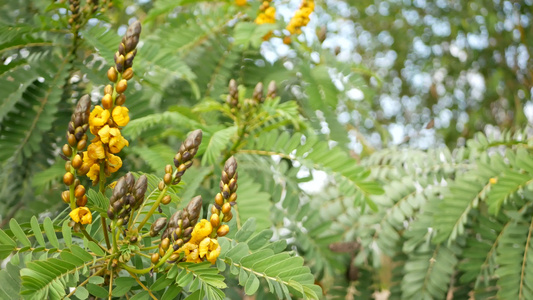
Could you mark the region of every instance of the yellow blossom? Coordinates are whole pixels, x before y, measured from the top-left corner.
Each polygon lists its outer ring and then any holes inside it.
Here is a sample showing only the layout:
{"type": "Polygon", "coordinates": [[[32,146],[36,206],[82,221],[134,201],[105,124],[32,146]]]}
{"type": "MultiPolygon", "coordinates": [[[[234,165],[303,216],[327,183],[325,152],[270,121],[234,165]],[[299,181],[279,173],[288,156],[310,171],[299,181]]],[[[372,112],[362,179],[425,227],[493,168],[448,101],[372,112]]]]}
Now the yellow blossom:
{"type": "Polygon", "coordinates": [[[121,151],[124,146],[129,146],[129,142],[122,136],[120,130],[114,127],[111,127],[108,125],[103,126],[98,132],[101,141],[106,144],[109,144],[109,151],[112,153],[117,153],[121,151]]]}
{"type": "Polygon", "coordinates": [[[88,156],[91,160],[96,160],[105,158],[105,151],[103,145],[101,141],[97,141],[99,142],[92,143],[88,146],[87,150],[88,156]]]}
{"type": "Polygon", "coordinates": [[[197,263],[201,262],[201,258],[199,256],[198,249],[198,245],[190,242],[186,242],[182,247],[177,250],[178,254],[183,252],[185,254],[186,262],[193,262],[197,263]]]}
{"type": "Polygon", "coordinates": [[[246,4],[247,0],[235,0],[236,5],[241,6],[247,5],[246,4]]]}
{"type": "Polygon", "coordinates": [[[198,223],[196,224],[191,235],[191,239],[189,243],[197,244],[205,238],[210,235],[213,229],[211,224],[210,221],[206,220],[207,219],[203,219],[198,223]]]}
{"type": "Polygon", "coordinates": [[[106,124],[110,116],[110,112],[109,111],[104,109],[100,106],[95,106],[95,107],[90,114],[89,119],[90,131],[95,135],[96,135],[99,129],[106,124]]]}
{"type": "Polygon", "coordinates": [[[107,156],[107,165],[109,169],[110,172],[113,173],[119,170],[122,165],[122,161],[120,157],[114,155],[109,153],[107,156]]]}
{"type": "Polygon", "coordinates": [[[200,242],[198,249],[199,256],[202,258],[204,257],[210,262],[213,264],[215,263],[217,258],[220,254],[221,248],[216,239],[212,239],[208,237],[205,238],[205,239],[200,242]]]}
{"type": "Polygon", "coordinates": [[[113,109],[112,113],[113,121],[119,126],[126,126],[128,123],[130,119],[128,114],[129,110],[125,107],[121,106],[117,106],[113,109]]]}
{"type": "Polygon", "coordinates": [[[85,207],[79,207],[71,211],[70,216],[76,223],[86,224],[90,224],[92,221],[92,215],[89,209],[85,207]]]}
{"type": "Polygon", "coordinates": [[[87,177],[89,177],[92,181],[97,180],[100,172],[100,165],[96,163],[91,166],[89,172],[87,173],[87,177]]]}

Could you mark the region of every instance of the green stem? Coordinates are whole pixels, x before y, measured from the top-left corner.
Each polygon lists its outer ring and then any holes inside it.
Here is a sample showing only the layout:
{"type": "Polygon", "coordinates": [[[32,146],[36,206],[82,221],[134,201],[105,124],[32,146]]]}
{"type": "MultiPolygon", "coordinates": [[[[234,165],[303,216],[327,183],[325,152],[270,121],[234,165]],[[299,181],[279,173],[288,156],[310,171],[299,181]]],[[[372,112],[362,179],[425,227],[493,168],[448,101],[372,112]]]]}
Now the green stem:
{"type": "MultiPolygon", "coordinates": [[[[168,186],[165,186],[165,187],[161,192],[154,204],[152,206],[150,210],[145,216],[141,222],[137,227],[138,231],[140,231],[145,224],[155,211],[160,204],[161,201],[165,195],[168,189],[168,186]]],[[[139,211],[139,215],[141,212],[142,211],[139,211]]]]}
{"type": "Polygon", "coordinates": [[[93,242],[99,246],[100,248],[106,252],[110,253],[108,249],[106,249],[97,242],[94,238],[90,236],[84,227],[81,227],[81,231],[84,236],[89,240],[93,242]]]}
{"type": "MultiPolygon", "coordinates": [[[[102,195],[106,194],[105,193],[105,171],[104,173],[105,162],[104,162],[100,165],[99,186],[99,190],[102,195]]],[[[107,230],[106,217],[108,217],[104,214],[101,214],[102,229],[104,234],[104,236],[106,243],[107,249],[111,249],[111,245],[108,234],[107,230]]]]}
{"type": "Polygon", "coordinates": [[[113,253],[118,253],[118,249],[117,240],[118,239],[115,233],[116,229],[116,221],[113,221],[112,224],[112,239],[113,253]]]}
{"type": "Polygon", "coordinates": [[[149,272],[153,269],[155,269],[164,264],[168,258],[172,255],[174,251],[171,245],[165,254],[156,265],[143,269],[136,269],[125,264],[121,263],[121,267],[128,271],[129,272],[139,274],[145,274],[149,272]]]}

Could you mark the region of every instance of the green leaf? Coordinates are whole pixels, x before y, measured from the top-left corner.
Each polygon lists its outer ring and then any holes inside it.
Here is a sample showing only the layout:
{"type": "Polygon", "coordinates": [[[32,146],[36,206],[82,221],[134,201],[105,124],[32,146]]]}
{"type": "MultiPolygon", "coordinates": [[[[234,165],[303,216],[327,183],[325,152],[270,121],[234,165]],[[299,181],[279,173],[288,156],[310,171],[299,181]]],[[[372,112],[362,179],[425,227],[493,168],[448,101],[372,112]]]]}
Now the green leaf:
{"type": "Polygon", "coordinates": [[[65,220],[63,223],[62,227],[62,231],[63,239],[67,247],[70,248],[72,245],[72,235],[71,228],[69,225],[70,220],[65,220]]]}
{"type": "Polygon", "coordinates": [[[105,254],[105,253],[97,244],[92,241],[89,241],[88,246],[90,250],[99,256],[104,256],[105,254]]]}
{"type": "Polygon", "coordinates": [[[29,240],[24,232],[21,228],[17,221],[15,219],[11,219],[9,222],[9,225],[11,230],[17,239],[25,246],[30,247],[31,245],[30,241],[29,240]]]}
{"type": "Polygon", "coordinates": [[[56,248],[59,248],[59,243],[56,235],[54,226],[51,219],[48,217],[46,217],[43,223],[43,226],[49,242],[56,248]]]}
{"type": "Polygon", "coordinates": [[[245,293],[248,295],[252,295],[256,292],[259,287],[259,279],[252,273],[250,273],[245,285],[245,293]]]}
{"type": "Polygon", "coordinates": [[[88,283],[86,286],[88,291],[93,295],[100,298],[107,298],[108,296],[108,291],[102,287],[91,283],[88,283]]]}
{"type": "Polygon", "coordinates": [[[217,131],[212,134],[209,139],[202,142],[207,144],[206,149],[202,158],[202,165],[209,165],[216,164],[222,152],[228,145],[232,137],[236,134],[237,130],[236,125],[231,127],[225,128],[217,131]]]}
{"type": "Polygon", "coordinates": [[[31,220],[30,221],[31,227],[36,239],[40,246],[45,247],[46,245],[37,219],[35,216],[32,216],[31,220]]]}

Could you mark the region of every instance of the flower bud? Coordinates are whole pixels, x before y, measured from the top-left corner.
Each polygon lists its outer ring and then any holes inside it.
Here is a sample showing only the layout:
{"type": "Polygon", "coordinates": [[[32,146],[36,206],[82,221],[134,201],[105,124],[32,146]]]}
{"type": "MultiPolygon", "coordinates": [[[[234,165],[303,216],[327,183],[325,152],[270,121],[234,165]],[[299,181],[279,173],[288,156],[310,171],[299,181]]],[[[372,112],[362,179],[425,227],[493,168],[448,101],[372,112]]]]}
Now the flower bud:
{"type": "Polygon", "coordinates": [[[164,176],[164,181],[166,185],[170,185],[172,181],[172,174],[168,173],[167,172],[164,176]]]}
{"type": "Polygon", "coordinates": [[[224,199],[221,193],[218,193],[215,197],[215,203],[219,205],[220,206],[222,206],[224,203],[224,199]]]}
{"type": "Polygon", "coordinates": [[[85,149],[87,143],[86,139],[81,139],[83,140],[78,141],[77,146],[77,150],[81,150],[80,151],[85,149]]]}
{"type": "Polygon", "coordinates": [[[214,214],[218,214],[220,213],[219,209],[215,206],[212,206],[211,209],[211,213],[214,214]]]}
{"type": "Polygon", "coordinates": [[[113,82],[116,82],[117,78],[117,74],[118,75],[116,70],[115,67],[110,67],[110,68],[107,72],[108,79],[113,82]]]}
{"type": "Polygon", "coordinates": [[[231,212],[231,207],[230,203],[225,203],[222,207],[222,211],[225,215],[231,212]]]}
{"type": "Polygon", "coordinates": [[[158,185],[158,188],[161,192],[165,187],[165,183],[164,181],[160,181],[158,185]]]}
{"type": "Polygon", "coordinates": [[[254,89],[252,98],[257,102],[261,102],[261,104],[264,100],[263,95],[263,85],[260,81],[255,87],[254,89]]]}
{"type": "Polygon", "coordinates": [[[157,253],[153,253],[151,257],[151,261],[153,265],[154,263],[154,265],[158,263],[159,261],[159,254],[157,253]]]}
{"type": "Polygon", "coordinates": [[[108,84],[108,85],[105,86],[104,90],[104,94],[107,95],[112,95],[113,91],[113,87],[112,86],[108,84]]]}
{"type": "Polygon", "coordinates": [[[232,203],[236,202],[237,198],[237,193],[232,193],[229,198],[228,201],[228,202],[232,203]]]}
{"type": "Polygon", "coordinates": [[[65,161],[65,170],[66,172],[70,172],[71,170],[72,165],[71,161],[67,161],[66,163],[65,161]]]}
{"type": "Polygon", "coordinates": [[[120,94],[120,96],[119,94],[115,101],[115,105],[120,106],[124,104],[126,100],[126,98],[124,94],[120,94]]]}
{"type": "Polygon", "coordinates": [[[133,72],[132,68],[130,68],[126,69],[123,73],[122,78],[126,80],[130,80],[133,76],[133,72]]]}
{"type": "Polygon", "coordinates": [[[274,80],[272,80],[269,84],[267,90],[267,98],[273,99],[274,98],[277,96],[276,93],[277,87],[276,89],[276,84],[274,80]]]}
{"type": "Polygon", "coordinates": [[[217,231],[217,235],[220,237],[227,235],[228,232],[229,234],[229,226],[225,224],[221,226],[220,226],[218,230],[217,231]]]}
{"type": "Polygon", "coordinates": [[[78,185],[75,189],[75,197],[78,198],[79,198],[85,195],[86,190],[84,186],[80,184],[81,185],[78,185]]]}
{"type": "Polygon", "coordinates": [[[73,184],[74,180],[74,175],[72,173],[68,172],[66,172],[63,177],[63,180],[64,184],[69,186],[73,184]]]}
{"type": "Polygon", "coordinates": [[[159,254],[162,258],[165,254],[165,251],[160,245],[159,250],[159,254]]]}
{"type": "Polygon", "coordinates": [[[62,148],[62,151],[65,156],[69,157],[72,155],[72,151],[71,147],[68,144],[64,144],[62,148]]]}
{"type": "Polygon", "coordinates": [[[210,222],[213,227],[215,228],[219,226],[220,225],[220,221],[219,216],[218,214],[212,214],[210,218],[210,222]]]}
{"type": "Polygon", "coordinates": [[[64,202],[68,204],[70,203],[70,191],[68,190],[61,192],[61,197],[64,202]]]}
{"type": "Polygon", "coordinates": [[[163,229],[166,226],[167,222],[167,218],[163,217],[161,217],[154,222],[151,227],[151,232],[152,230],[157,233],[163,229]]]}
{"type": "MultiPolygon", "coordinates": [[[[68,143],[71,147],[75,147],[76,146],[78,142],[74,134],[70,133],[68,133],[68,140],[67,138],[68,142],[68,143]]],[[[68,154],[67,156],[69,156],[68,154]]]]}
{"type": "Polygon", "coordinates": [[[76,155],[72,160],[71,164],[75,169],[79,169],[81,166],[83,162],[81,156],[78,154],[76,154],[76,155]]]}
{"type": "Polygon", "coordinates": [[[169,238],[166,238],[162,240],[161,244],[161,248],[165,251],[169,248],[170,242],[169,238]]]}
{"type": "Polygon", "coordinates": [[[82,207],[86,205],[88,201],[88,199],[86,195],[81,196],[83,197],[77,199],[76,202],[77,206],[82,207]]]}
{"type": "Polygon", "coordinates": [[[223,222],[229,222],[232,218],[233,216],[230,210],[228,213],[224,215],[223,220],[223,222]]]}
{"type": "Polygon", "coordinates": [[[172,172],[172,166],[169,164],[168,163],[165,167],[165,173],[171,174],[172,172]]]}
{"type": "Polygon", "coordinates": [[[107,212],[107,217],[108,215],[109,219],[114,219],[114,217],[115,217],[113,208],[110,207],[107,212]]]}
{"type": "Polygon", "coordinates": [[[116,89],[117,93],[121,93],[120,94],[125,92],[127,88],[127,80],[123,79],[121,80],[120,80],[116,86],[116,89]]]}
{"type": "Polygon", "coordinates": [[[170,195],[166,195],[166,197],[165,195],[161,201],[162,204],[167,205],[171,202],[171,197],[170,195]]]}
{"type": "Polygon", "coordinates": [[[139,177],[134,186],[133,190],[133,194],[135,198],[135,199],[139,199],[143,197],[146,192],[147,188],[147,179],[146,175],[143,175],[139,177]]]}
{"type": "Polygon", "coordinates": [[[113,100],[111,94],[107,94],[103,97],[102,101],[102,105],[104,109],[111,109],[113,106],[113,100]]]}

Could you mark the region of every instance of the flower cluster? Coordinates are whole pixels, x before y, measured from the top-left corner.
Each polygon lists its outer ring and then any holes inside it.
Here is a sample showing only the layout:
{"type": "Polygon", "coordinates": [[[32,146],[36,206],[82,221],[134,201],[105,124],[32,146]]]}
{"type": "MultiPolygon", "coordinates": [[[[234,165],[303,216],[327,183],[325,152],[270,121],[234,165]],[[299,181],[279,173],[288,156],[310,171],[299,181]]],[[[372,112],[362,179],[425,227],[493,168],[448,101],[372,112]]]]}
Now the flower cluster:
{"type": "Polygon", "coordinates": [[[271,0],[266,0],[261,4],[260,8],[259,8],[261,12],[258,15],[255,20],[255,23],[260,25],[263,24],[271,23],[275,23],[275,17],[276,11],[275,7],[271,6],[270,4],[271,0]]]}
{"type": "Polygon", "coordinates": [[[301,34],[301,28],[307,25],[310,20],[309,15],[313,12],[314,8],[314,0],[302,0],[300,7],[293,17],[290,21],[286,28],[291,34],[301,34]]]}
{"type": "Polygon", "coordinates": [[[214,229],[210,221],[203,219],[194,227],[191,235],[191,239],[180,248],[178,249],[177,253],[184,253],[185,255],[186,262],[193,262],[197,263],[206,260],[214,264],[220,253],[221,247],[216,239],[210,237],[214,229]]]}
{"type": "Polygon", "coordinates": [[[140,23],[136,20],[128,29],[123,39],[115,56],[115,66],[110,68],[107,74],[109,80],[113,82],[115,86],[107,85],[104,90],[104,96],[101,102],[103,106],[97,105],[91,112],[89,118],[89,127],[90,131],[95,137],[91,142],[87,149],[83,154],[83,164],[80,169],[80,174],[86,174],[95,184],[100,180],[102,175],[108,176],[117,171],[122,165],[122,161],[120,157],[114,154],[119,153],[125,146],[129,146],[129,142],[121,135],[121,128],[127,125],[129,121],[129,110],[123,106],[126,100],[124,93],[127,88],[127,81],[133,77],[132,63],[136,53],[136,46],[138,42],[141,29],[140,23]]]}

